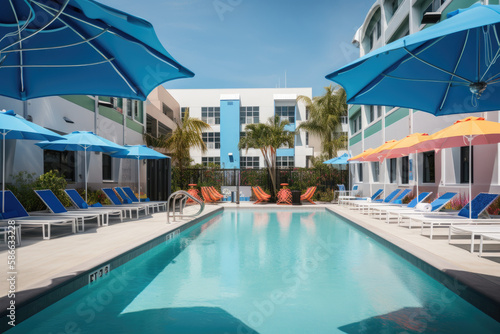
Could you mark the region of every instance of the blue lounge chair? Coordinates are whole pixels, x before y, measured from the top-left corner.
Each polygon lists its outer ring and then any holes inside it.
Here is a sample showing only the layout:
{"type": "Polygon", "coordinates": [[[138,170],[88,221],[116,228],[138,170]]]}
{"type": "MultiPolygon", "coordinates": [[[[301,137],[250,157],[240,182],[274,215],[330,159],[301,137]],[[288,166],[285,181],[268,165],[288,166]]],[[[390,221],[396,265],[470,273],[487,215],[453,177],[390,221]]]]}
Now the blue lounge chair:
{"type": "Polygon", "coordinates": [[[11,191],[5,191],[3,194],[0,190],[0,199],[1,201],[5,193],[5,205],[6,211],[0,215],[2,219],[2,223],[8,222],[8,220],[14,219],[17,225],[42,226],[42,231],[43,239],[51,239],[51,226],[68,225],[72,225],[72,233],[77,233],[77,220],[75,217],[63,216],[51,216],[47,215],[43,216],[30,216],[22,205],[11,191]]]}
{"type": "Polygon", "coordinates": [[[457,213],[448,213],[424,215],[417,218],[412,217],[411,220],[416,220],[421,222],[421,232],[422,236],[426,226],[430,227],[430,239],[432,239],[434,226],[439,226],[464,225],[473,223],[478,224],[498,224],[500,220],[492,219],[484,219],[489,217],[486,210],[499,195],[497,194],[480,193],[457,213]],[[469,218],[469,207],[472,206],[471,218],[469,218]],[[483,220],[479,218],[483,216],[483,220]]]}
{"type": "MultiPolygon", "coordinates": [[[[357,184],[353,186],[352,190],[348,191],[345,190],[342,192],[339,191],[338,199],[338,203],[341,204],[345,201],[348,200],[356,199],[355,195],[357,194],[359,190],[359,186],[357,184]]],[[[344,185],[339,185],[342,186],[344,185]]]]}
{"type": "Polygon", "coordinates": [[[362,197],[364,198],[359,197],[355,198],[352,200],[346,200],[342,201],[342,204],[349,205],[349,204],[354,205],[357,203],[360,203],[364,201],[367,202],[369,198],[370,202],[376,201],[375,200],[383,193],[383,189],[381,188],[375,192],[371,197],[362,197]]]}
{"type": "MultiPolygon", "coordinates": [[[[122,187],[123,190],[126,194],[131,199],[133,203],[143,203],[145,202],[142,202],[137,198],[135,194],[130,187],[122,187]]],[[[165,211],[166,209],[166,202],[164,201],[150,201],[148,198],[147,201],[145,203],[150,203],[154,204],[157,209],[159,210],[160,207],[163,207],[165,211]]]]}
{"type": "Polygon", "coordinates": [[[380,202],[376,201],[372,203],[373,205],[366,206],[366,209],[368,209],[368,214],[370,214],[371,210],[371,209],[375,208],[384,207],[388,207],[401,206],[402,204],[402,200],[412,191],[409,189],[404,189],[402,192],[397,195],[394,199],[390,200],[390,202],[380,202]]]}
{"type": "Polygon", "coordinates": [[[108,216],[113,215],[118,215],[122,223],[123,221],[124,212],[126,212],[126,209],[115,207],[91,206],[88,205],[78,192],[74,189],[66,189],[65,191],[68,196],[73,204],[78,210],[87,211],[93,211],[107,213],[108,216]]]}
{"type": "MultiPolygon", "coordinates": [[[[385,214],[387,224],[389,221],[389,216],[390,218],[389,212],[399,211],[408,212],[413,211],[417,205],[429,197],[433,192],[422,192],[416,197],[406,205],[393,205],[379,206],[371,207],[372,211],[378,211],[379,215],[374,218],[382,219],[385,214]]],[[[397,196],[400,197],[402,196],[397,196]]]]}
{"type": "Polygon", "coordinates": [[[149,211],[147,206],[141,204],[137,204],[123,203],[121,201],[115,193],[113,189],[109,188],[102,188],[102,190],[113,205],[118,206],[120,206],[132,210],[130,211],[135,211],[138,219],[140,211],[144,211],[145,215],[149,215],[149,211]]]}
{"type": "MultiPolygon", "coordinates": [[[[52,216],[59,215],[70,216],[74,217],[81,222],[82,230],[84,230],[84,224],[85,220],[89,220],[96,219],[99,227],[101,224],[107,227],[108,223],[108,217],[107,213],[103,212],[89,211],[82,212],[72,211],[68,211],[60,201],[51,190],[47,189],[45,190],[34,190],[35,192],[44,203],[50,211],[52,216]]],[[[31,215],[47,215],[47,213],[40,213],[38,212],[31,215]]]]}
{"type": "Polygon", "coordinates": [[[427,214],[440,212],[441,209],[454,198],[458,194],[455,192],[448,192],[440,196],[430,203],[429,211],[422,211],[417,209],[411,210],[392,210],[387,214],[393,214],[398,216],[398,226],[402,223],[403,219],[409,219],[409,227],[411,230],[412,224],[411,217],[418,217],[427,214]]]}
{"type": "Polygon", "coordinates": [[[384,199],[377,199],[374,201],[368,202],[360,202],[354,205],[356,206],[354,209],[364,210],[367,206],[380,204],[381,203],[390,203],[395,200],[397,195],[400,191],[400,189],[397,189],[392,192],[384,199]]]}
{"type": "MultiPolygon", "coordinates": [[[[114,189],[118,195],[122,200],[124,203],[131,204],[147,206],[148,210],[148,212],[150,211],[154,212],[154,208],[157,208],[159,212],[159,207],[155,203],[149,202],[145,202],[135,201],[130,197],[128,195],[121,187],[115,187],[114,189]]],[[[137,199],[135,195],[133,196],[137,199]]]]}

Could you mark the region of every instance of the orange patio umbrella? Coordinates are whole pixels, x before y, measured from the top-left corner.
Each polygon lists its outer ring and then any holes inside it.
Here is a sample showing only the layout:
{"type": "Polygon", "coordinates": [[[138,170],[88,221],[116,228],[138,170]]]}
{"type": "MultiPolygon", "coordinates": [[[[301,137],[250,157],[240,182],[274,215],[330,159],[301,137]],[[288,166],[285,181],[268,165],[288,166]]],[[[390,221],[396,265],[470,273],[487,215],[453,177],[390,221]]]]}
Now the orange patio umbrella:
{"type": "MultiPolygon", "coordinates": [[[[437,149],[441,149],[454,147],[469,146],[469,166],[471,162],[471,145],[479,145],[500,143],[500,123],[496,122],[488,121],[481,117],[473,117],[471,116],[457,121],[452,125],[437,132],[429,136],[427,140],[414,145],[411,149],[418,150],[419,152],[437,149]]],[[[471,168],[469,167],[469,202],[472,198],[471,185],[471,168]]],[[[469,216],[471,219],[472,208],[469,208],[469,216]]]]}
{"type": "MultiPolygon", "coordinates": [[[[427,133],[413,133],[398,141],[387,153],[385,157],[386,159],[402,157],[403,156],[407,156],[412,153],[416,153],[418,152],[416,145],[425,141],[430,137],[427,133]]],[[[416,193],[417,199],[419,195],[418,182],[418,158],[417,154],[415,156],[415,169],[416,193]]]]}
{"type": "Polygon", "coordinates": [[[363,161],[364,157],[368,156],[370,154],[375,150],[371,148],[368,148],[368,149],[357,155],[347,160],[350,161],[363,161]]]}
{"type": "Polygon", "coordinates": [[[373,161],[371,162],[377,161],[382,162],[385,158],[385,156],[390,149],[396,145],[398,141],[396,140],[389,140],[391,141],[387,141],[383,144],[376,148],[368,155],[364,157],[364,161],[373,161]]]}

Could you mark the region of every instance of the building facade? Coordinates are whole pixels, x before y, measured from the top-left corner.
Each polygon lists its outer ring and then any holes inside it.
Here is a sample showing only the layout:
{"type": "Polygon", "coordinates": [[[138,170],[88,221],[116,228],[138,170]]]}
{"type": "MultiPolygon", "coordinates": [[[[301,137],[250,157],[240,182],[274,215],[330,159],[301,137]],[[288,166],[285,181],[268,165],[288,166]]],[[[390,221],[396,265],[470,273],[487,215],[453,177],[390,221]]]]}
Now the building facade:
{"type": "MultiPolygon", "coordinates": [[[[312,88],[277,88],[273,89],[173,89],[168,92],[179,102],[182,112],[189,111],[189,116],[201,119],[210,125],[212,129],[203,133],[203,139],[209,151],[203,153],[198,149],[191,150],[191,156],[195,164],[204,164],[215,163],[225,169],[240,168],[264,168],[265,164],[260,149],[239,150],[238,145],[240,138],[245,135],[245,125],[255,123],[266,123],[270,117],[277,115],[289,121],[288,129],[294,130],[308,117],[305,104],[297,101],[297,97],[301,95],[312,98],[312,88]]],[[[277,152],[277,167],[306,167],[310,158],[314,156],[315,152],[320,153],[321,149],[316,139],[317,146],[313,146],[314,138],[304,131],[300,131],[296,136],[294,148],[280,148],[277,152]]]]}
{"type": "MultiPolygon", "coordinates": [[[[472,168],[473,196],[480,192],[500,192],[500,170],[498,166],[498,145],[484,145],[473,147],[472,154],[472,162],[468,160],[468,148],[464,142],[464,147],[445,149],[438,152],[431,151],[418,154],[418,160],[415,155],[389,160],[382,163],[368,162],[351,165],[351,184],[359,184],[365,194],[370,194],[385,185],[386,191],[401,187],[412,187],[416,185],[415,171],[418,171],[419,190],[432,191],[434,195],[448,191],[455,191],[466,195],[469,181],[468,168],[472,168]],[[419,165],[414,164],[416,159],[419,165]]],[[[450,125],[455,121],[470,116],[484,117],[488,120],[499,122],[499,112],[471,114],[461,114],[437,117],[431,114],[412,109],[383,106],[350,105],[348,114],[349,120],[349,152],[354,156],[369,148],[375,148],[389,140],[399,140],[412,133],[426,133],[431,134],[450,125]]],[[[353,42],[360,50],[360,56],[407,35],[425,28],[428,24],[422,23],[425,13],[432,13],[437,20],[444,20],[449,12],[472,5],[478,1],[454,0],[377,0],[370,9],[363,24],[356,33],[353,42]]],[[[491,5],[496,1],[490,1],[491,5]]]]}
{"type": "MultiPolygon", "coordinates": [[[[161,87],[153,90],[151,101],[145,102],[127,99],[107,97],[98,97],[83,95],[57,96],[34,99],[24,102],[0,96],[0,109],[11,110],[35,123],[62,135],[77,131],[91,131],[120,145],[129,145],[144,144],[143,135],[150,123],[156,123],[156,133],[169,132],[174,128],[173,115],[167,110],[171,110],[179,116],[179,105],[174,103],[172,98],[164,97],[165,90],[161,87]],[[162,103],[167,104],[166,113],[153,110],[156,104],[163,108],[162,103]],[[153,116],[146,115],[146,108],[150,112],[153,116]]],[[[6,140],[6,183],[13,182],[12,177],[20,172],[33,173],[37,176],[56,169],[65,175],[69,188],[83,188],[85,179],[84,152],[79,152],[42,150],[30,140],[6,140]]],[[[88,187],[95,190],[104,187],[127,186],[137,189],[138,170],[136,160],[111,158],[108,154],[97,152],[87,152],[88,187]]],[[[145,192],[152,172],[146,164],[140,164],[141,182],[141,190],[145,192]]],[[[2,149],[0,144],[0,155],[2,149]]]]}

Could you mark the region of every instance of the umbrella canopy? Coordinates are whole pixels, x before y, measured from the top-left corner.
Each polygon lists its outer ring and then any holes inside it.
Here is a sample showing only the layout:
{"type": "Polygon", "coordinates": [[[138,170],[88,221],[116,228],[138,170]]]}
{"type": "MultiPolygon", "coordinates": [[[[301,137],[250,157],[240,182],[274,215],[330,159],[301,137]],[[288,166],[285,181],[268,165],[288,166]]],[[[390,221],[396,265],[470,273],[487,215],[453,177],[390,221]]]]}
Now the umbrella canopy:
{"type": "MultiPolygon", "coordinates": [[[[2,140],[2,194],[5,190],[5,139],[17,139],[40,140],[55,140],[62,139],[63,137],[51,131],[26,120],[22,117],[15,114],[12,110],[6,111],[0,111],[0,132],[2,140]]],[[[2,196],[1,212],[4,213],[4,200],[5,196],[2,196]]]]}
{"type": "Polygon", "coordinates": [[[391,141],[387,141],[383,144],[373,150],[370,154],[366,155],[363,159],[363,161],[377,161],[382,162],[385,158],[386,153],[395,146],[398,142],[399,141],[393,140],[389,140],[391,141]]]}
{"type": "Polygon", "coordinates": [[[369,148],[361,153],[347,160],[352,162],[357,161],[364,161],[364,158],[369,155],[375,150],[371,148],[369,148]]]}
{"type": "MultiPolygon", "coordinates": [[[[416,149],[420,151],[427,151],[430,149],[441,149],[455,147],[469,146],[469,200],[472,199],[471,183],[472,179],[472,168],[470,168],[472,158],[471,145],[479,145],[500,143],[500,123],[488,121],[481,117],[468,117],[457,121],[452,125],[437,132],[429,136],[427,140],[419,143],[410,148],[416,149]]],[[[469,216],[472,210],[469,210],[469,216]]]]}
{"type": "MultiPolygon", "coordinates": [[[[327,160],[332,162],[330,162],[329,163],[329,164],[336,165],[344,165],[349,164],[349,162],[348,160],[350,157],[348,153],[345,153],[340,156],[336,158],[329,160],[327,160]],[[331,160],[334,160],[332,161],[331,160]]],[[[323,162],[326,163],[328,163],[327,162],[323,162]]]]}
{"type": "Polygon", "coordinates": [[[124,147],[110,141],[97,135],[92,132],[82,131],[76,131],[64,136],[64,139],[51,142],[44,141],[36,144],[43,149],[59,151],[84,151],[85,167],[85,199],[87,202],[87,176],[88,172],[87,167],[87,151],[106,152],[108,153],[120,151],[124,149],[124,147]]]}
{"type": "Polygon", "coordinates": [[[195,76],[192,72],[181,65],[167,52],[158,39],[151,24],[142,19],[91,0],[41,0],[35,1],[12,0],[3,2],[0,13],[0,37],[0,74],[2,78],[0,82],[0,95],[22,100],[55,95],[76,94],[104,95],[145,100],[150,91],[165,81],[174,79],[195,76]]]}
{"type": "Polygon", "coordinates": [[[124,145],[125,150],[117,152],[111,155],[112,157],[119,158],[136,159],[138,168],[138,198],[140,199],[141,194],[140,189],[140,160],[147,159],[164,159],[169,157],[162,154],[154,150],[143,145],[124,145]]]}
{"type": "Polygon", "coordinates": [[[500,94],[493,92],[500,87],[500,60],[500,44],[498,36],[500,32],[500,5],[474,5],[469,8],[448,14],[449,18],[433,26],[398,40],[369,53],[325,77],[343,86],[347,94],[347,102],[351,104],[380,105],[406,107],[420,110],[437,115],[443,115],[498,110],[500,105],[500,94]]]}
{"type": "Polygon", "coordinates": [[[323,164],[332,164],[340,157],[337,157],[333,158],[323,162],[323,164]]]}

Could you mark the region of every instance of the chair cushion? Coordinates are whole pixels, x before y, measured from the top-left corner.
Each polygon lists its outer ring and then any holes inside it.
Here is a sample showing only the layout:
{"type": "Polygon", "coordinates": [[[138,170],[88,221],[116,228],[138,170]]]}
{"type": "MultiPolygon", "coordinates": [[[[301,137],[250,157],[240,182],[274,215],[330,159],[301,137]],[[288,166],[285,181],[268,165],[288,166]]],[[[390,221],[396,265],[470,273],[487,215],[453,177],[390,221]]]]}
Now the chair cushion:
{"type": "Polygon", "coordinates": [[[0,217],[3,219],[19,218],[19,215],[17,211],[5,211],[7,212],[0,213],[0,217]]]}
{"type": "Polygon", "coordinates": [[[96,204],[92,204],[91,207],[102,207],[102,204],[100,203],[94,203],[96,204]]]}

